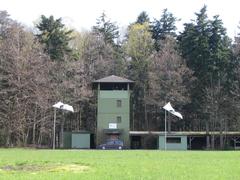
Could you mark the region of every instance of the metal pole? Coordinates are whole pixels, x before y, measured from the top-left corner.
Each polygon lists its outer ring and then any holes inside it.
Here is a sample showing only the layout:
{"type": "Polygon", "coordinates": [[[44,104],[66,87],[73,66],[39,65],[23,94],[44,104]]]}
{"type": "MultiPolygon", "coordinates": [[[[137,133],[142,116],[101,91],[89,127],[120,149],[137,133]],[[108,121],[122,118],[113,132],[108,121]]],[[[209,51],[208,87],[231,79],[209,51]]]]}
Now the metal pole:
{"type": "Polygon", "coordinates": [[[54,108],[54,116],[53,129],[53,151],[55,148],[55,131],[56,117],[56,108],[54,108]]]}
{"type": "Polygon", "coordinates": [[[167,137],[166,125],[167,125],[166,120],[167,117],[166,116],[167,116],[166,111],[165,109],[165,150],[165,152],[167,148],[166,145],[166,139],[167,141],[166,135],[167,137]]]}

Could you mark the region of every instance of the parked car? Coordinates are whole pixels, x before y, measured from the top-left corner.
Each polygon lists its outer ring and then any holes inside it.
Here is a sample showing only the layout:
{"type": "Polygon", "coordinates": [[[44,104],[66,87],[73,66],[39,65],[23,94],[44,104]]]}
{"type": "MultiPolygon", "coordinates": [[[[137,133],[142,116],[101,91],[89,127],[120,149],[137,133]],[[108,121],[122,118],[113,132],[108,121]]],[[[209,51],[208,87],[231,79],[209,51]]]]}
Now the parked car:
{"type": "Polygon", "coordinates": [[[119,150],[123,149],[124,145],[123,147],[123,141],[118,139],[109,139],[111,140],[107,140],[106,143],[102,144],[101,143],[98,147],[98,149],[104,149],[102,150],[109,149],[119,149],[119,150]]]}

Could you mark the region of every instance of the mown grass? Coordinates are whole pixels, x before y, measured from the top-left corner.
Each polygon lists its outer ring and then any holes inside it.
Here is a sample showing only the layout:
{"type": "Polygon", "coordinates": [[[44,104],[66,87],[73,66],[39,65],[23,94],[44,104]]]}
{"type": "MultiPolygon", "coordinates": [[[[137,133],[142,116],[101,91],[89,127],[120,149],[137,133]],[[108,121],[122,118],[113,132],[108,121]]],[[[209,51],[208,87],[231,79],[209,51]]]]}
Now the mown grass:
{"type": "Polygon", "coordinates": [[[167,179],[217,179],[215,180],[224,179],[240,179],[240,151],[167,151],[167,152],[155,150],[136,150],[112,151],[90,150],[44,150],[22,149],[0,149],[0,179],[25,179],[59,179],[82,179],[86,180],[93,179],[99,180],[112,179],[148,180],[167,179]]]}

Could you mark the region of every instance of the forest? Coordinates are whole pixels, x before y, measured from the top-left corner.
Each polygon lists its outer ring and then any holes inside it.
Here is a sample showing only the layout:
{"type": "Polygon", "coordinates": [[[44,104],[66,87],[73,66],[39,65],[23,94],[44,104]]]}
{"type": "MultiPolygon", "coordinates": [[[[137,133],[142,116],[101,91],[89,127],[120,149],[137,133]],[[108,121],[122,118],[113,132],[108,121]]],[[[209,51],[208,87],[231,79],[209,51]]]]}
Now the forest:
{"type": "Polygon", "coordinates": [[[160,16],[151,20],[147,12],[143,11],[136,17],[136,21],[131,23],[122,33],[116,22],[112,22],[110,18],[103,12],[96,20],[96,24],[89,30],[79,32],[64,25],[62,18],[47,17],[43,14],[33,28],[27,27],[12,19],[6,11],[0,11],[0,146],[11,147],[20,146],[51,147],[53,136],[53,109],[52,105],[59,101],[72,105],[75,113],[57,112],[57,132],[86,130],[94,133],[96,125],[96,94],[92,89],[92,81],[111,75],[117,75],[134,81],[131,100],[131,130],[139,130],[164,131],[164,111],[162,107],[169,101],[177,111],[181,112],[184,118],[180,120],[174,117],[168,117],[168,131],[205,131],[209,133],[218,130],[223,137],[225,131],[239,131],[240,125],[240,34],[233,39],[229,38],[222,21],[219,16],[208,17],[206,5],[193,15],[190,22],[185,22],[183,29],[180,33],[175,25],[180,19],[166,9],[162,10],[160,16]]]}

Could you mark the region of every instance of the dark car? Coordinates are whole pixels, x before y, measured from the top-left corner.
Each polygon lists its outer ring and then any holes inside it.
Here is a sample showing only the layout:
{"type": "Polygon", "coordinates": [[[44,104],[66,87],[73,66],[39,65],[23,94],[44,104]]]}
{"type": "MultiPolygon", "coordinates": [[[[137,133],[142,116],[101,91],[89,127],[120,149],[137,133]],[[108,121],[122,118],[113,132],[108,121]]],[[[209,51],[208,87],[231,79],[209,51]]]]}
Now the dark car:
{"type": "Polygon", "coordinates": [[[111,140],[113,139],[109,140],[107,140],[107,142],[98,146],[98,149],[119,149],[119,150],[123,149],[123,141],[122,141],[118,139],[111,140]]]}

